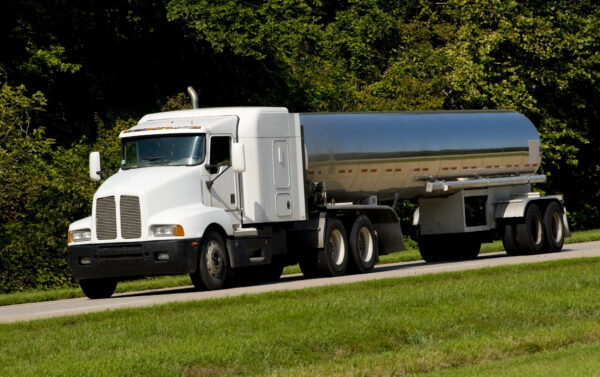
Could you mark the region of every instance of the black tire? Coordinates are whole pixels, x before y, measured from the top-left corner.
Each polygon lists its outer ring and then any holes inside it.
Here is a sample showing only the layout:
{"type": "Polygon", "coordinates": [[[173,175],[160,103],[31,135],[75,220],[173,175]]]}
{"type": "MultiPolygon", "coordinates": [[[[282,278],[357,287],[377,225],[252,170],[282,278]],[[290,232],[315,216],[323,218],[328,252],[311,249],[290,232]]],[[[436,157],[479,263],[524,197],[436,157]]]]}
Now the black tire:
{"type": "Polygon", "coordinates": [[[118,281],[114,279],[86,279],[84,280],[80,280],[79,284],[82,290],[87,297],[91,299],[98,299],[107,298],[111,297],[115,290],[117,285],[118,281]]]}
{"type": "Polygon", "coordinates": [[[420,253],[422,257],[426,262],[431,263],[438,262],[442,260],[441,248],[438,241],[438,237],[430,235],[419,235],[418,240],[418,244],[420,253]]]}
{"type": "Polygon", "coordinates": [[[542,252],[544,245],[544,230],[542,213],[536,204],[530,204],[527,208],[525,214],[524,222],[516,224],[517,242],[518,240],[519,247],[524,254],[536,254],[542,252]]]}
{"type": "Polygon", "coordinates": [[[281,263],[273,260],[271,264],[257,267],[257,271],[256,271],[258,278],[258,282],[274,282],[280,279],[284,269],[284,265],[281,263]]]}
{"type": "Polygon", "coordinates": [[[197,290],[215,290],[223,288],[225,284],[229,269],[227,253],[225,245],[221,236],[218,232],[209,230],[202,239],[199,250],[199,263],[197,271],[189,275],[194,285],[197,290]]]}
{"type": "Polygon", "coordinates": [[[299,256],[299,266],[302,273],[306,278],[314,278],[319,276],[319,271],[317,265],[317,249],[311,249],[307,248],[307,250],[303,251],[299,256]]]}
{"type": "Polygon", "coordinates": [[[458,252],[458,256],[460,260],[469,260],[476,259],[479,254],[481,246],[481,242],[478,238],[473,235],[467,235],[460,237],[460,242],[457,243],[457,247],[459,247],[458,252]]]}
{"type": "Polygon", "coordinates": [[[317,267],[320,273],[324,276],[340,276],[345,274],[347,269],[349,256],[349,248],[347,235],[343,223],[339,220],[331,217],[327,222],[324,243],[324,248],[317,251],[317,267]]]}
{"type": "Polygon", "coordinates": [[[355,221],[351,230],[349,240],[351,255],[351,266],[353,270],[362,273],[372,272],[378,256],[378,244],[373,225],[367,216],[361,214],[355,221]]]}
{"type": "Polygon", "coordinates": [[[543,219],[544,231],[545,235],[544,250],[551,252],[557,252],[561,250],[564,243],[565,227],[563,221],[564,212],[562,206],[556,202],[551,202],[545,210],[543,219]]]}
{"type": "Polygon", "coordinates": [[[274,262],[268,265],[254,266],[233,269],[227,279],[227,287],[236,287],[254,284],[270,283],[278,280],[281,276],[284,268],[283,264],[278,262],[274,262]]]}
{"type": "Polygon", "coordinates": [[[517,238],[516,228],[514,224],[505,224],[503,228],[502,238],[502,242],[507,255],[512,256],[516,256],[521,255],[521,250],[517,238]]]}

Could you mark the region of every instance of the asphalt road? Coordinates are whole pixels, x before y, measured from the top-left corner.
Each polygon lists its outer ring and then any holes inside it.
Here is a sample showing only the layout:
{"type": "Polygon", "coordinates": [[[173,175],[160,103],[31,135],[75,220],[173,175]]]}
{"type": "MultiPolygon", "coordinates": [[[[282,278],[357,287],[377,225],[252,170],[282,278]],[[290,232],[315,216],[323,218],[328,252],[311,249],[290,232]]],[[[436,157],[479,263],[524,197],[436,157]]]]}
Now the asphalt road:
{"type": "Polygon", "coordinates": [[[139,292],[130,292],[115,295],[108,299],[91,300],[86,298],[80,298],[5,306],[0,307],[0,323],[5,323],[29,320],[135,307],[142,307],[173,302],[178,302],[235,296],[285,290],[294,290],[306,288],[371,280],[412,276],[445,272],[477,269],[496,266],[543,262],[553,260],[593,257],[600,257],[600,241],[594,242],[565,245],[562,252],[557,253],[526,256],[510,257],[503,253],[492,253],[480,255],[476,260],[430,264],[422,261],[406,262],[376,266],[375,271],[369,274],[351,275],[333,278],[305,279],[300,275],[291,275],[285,276],[275,283],[232,288],[217,291],[201,292],[194,291],[191,286],[139,292]]]}

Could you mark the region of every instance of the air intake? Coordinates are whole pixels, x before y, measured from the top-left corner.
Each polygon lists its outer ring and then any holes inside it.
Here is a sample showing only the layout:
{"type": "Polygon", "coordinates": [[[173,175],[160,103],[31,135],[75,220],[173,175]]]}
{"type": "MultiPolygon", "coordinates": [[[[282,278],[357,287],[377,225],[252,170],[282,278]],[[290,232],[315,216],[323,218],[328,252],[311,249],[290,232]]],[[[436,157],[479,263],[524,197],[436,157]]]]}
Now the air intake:
{"type": "Polygon", "coordinates": [[[96,201],[96,235],[99,240],[109,240],[116,239],[117,235],[116,218],[116,208],[114,195],[109,197],[99,198],[96,201]]]}
{"type": "Polygon", "coordinates": [[[139,198],[136,196],[120,196],[120,208],[121,230],[121,236],[125,239],[133,239],[141,237],[141,219],[139,198]]]}

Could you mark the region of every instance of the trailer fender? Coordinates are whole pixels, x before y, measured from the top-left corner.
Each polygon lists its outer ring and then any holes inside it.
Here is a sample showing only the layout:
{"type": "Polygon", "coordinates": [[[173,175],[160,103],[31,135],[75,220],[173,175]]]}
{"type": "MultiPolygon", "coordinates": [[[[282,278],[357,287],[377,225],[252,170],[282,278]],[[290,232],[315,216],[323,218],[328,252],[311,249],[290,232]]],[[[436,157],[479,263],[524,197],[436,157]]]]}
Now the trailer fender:
{"type": "MultiPolygon", "coordinates": [[[[406,250],[405,244],[399,218],[395,212],[391,207],[384,205],[355,205],[342,204],[327,206],[327,217],[341,217],[343,222],[344,217],[351,219],[353,221],[348,221],[346,225],[350,228],[355,219],[361,215],[367,216],[371,222],[376,232],[378,242],[379,254],[383,255],[398,251],[406,250]]],[[[347,229],[348,233],[351,230],[347,229]]]]}
{"type": "Polygon", "coordinates": [[[543,211],[551,201],[556,201],[563,209],[564,213],[563,218],[563,222],[565,226],[566,236],[570,236],[570,233],[566,216],[566,210],[564,210],[562,195],[556,195],[540,197],[541,196],[530,196],[516,198],[506,202],[500,202],[496,204],[495,211],[495,218],[498,222],[516,220],[524,218],[526,209],[529,204],[534,202],[538,204],[543,211]]]}

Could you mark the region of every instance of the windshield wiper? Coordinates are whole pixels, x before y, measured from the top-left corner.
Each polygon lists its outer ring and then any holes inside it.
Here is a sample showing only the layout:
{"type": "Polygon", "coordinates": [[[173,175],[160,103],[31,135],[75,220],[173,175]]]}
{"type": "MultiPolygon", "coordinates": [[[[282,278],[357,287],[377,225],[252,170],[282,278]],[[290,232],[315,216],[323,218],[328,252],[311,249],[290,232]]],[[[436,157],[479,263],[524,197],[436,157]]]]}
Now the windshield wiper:
{"type": "Polygon", "coordinates": [[[164,157],[160,156],[156,157],[141,157],[142,160],[151,161],[156,161],[164,159],[164,157]]]}

